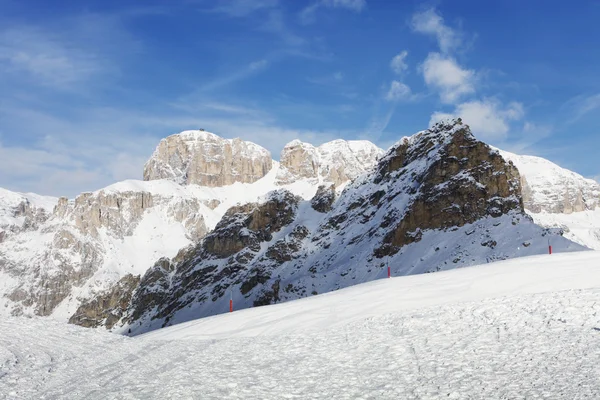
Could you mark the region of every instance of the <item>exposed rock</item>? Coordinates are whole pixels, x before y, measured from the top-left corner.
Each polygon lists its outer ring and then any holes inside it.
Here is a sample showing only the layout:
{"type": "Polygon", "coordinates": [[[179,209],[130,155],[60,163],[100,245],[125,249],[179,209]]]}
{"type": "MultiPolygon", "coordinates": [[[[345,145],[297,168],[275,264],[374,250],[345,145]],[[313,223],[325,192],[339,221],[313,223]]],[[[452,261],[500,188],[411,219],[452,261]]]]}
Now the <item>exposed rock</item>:
{"type": "Polygon", "coordinates": [[[417,159],[426,159],[430,151],[443,144],[443,149],[437,153],[426,171],[411,170],[412,191],[417,194],[405,213],[404,217],[393,223],[395,227],[385,238],[384,245],[376,254],[381,257],[397,251],[404,245],[420,240],[420,230],[460,227],[489,215],[496,217],[508,213],[512,210],[523,210],[521,196],[519,171],[510,163],[506,163],[500,154],[482,142],[475,140],[467,125],[438,125],[392,148],[380,165],[377,181],[381,182],[394,176],[395,172],[401,174],[410,172],[405,167],[417,159]],[[453,131],[449,140],[441,133],[453,131]]]}
{"type": "Polygon", "coordinates": [[[307,179],[331,183],[338,187],[356,178],[373,167],[383,152],[372,143],[365,141],[346,141],[341,139],[329,142],[317,147],[299,140],[295,140],[287,144],[282,151],[280,158],[281,168],[277,176],[277,183],[286,184],[302,179],[307,179]]]}
{"type": "Polygon", "coordinates": [[[111,329],[123,316],[130,302],[133,292],[138,285],[140,280],[139,276],[135,276],[128,274],[116,283],[110,290],[100,294],[89,301],[84,302],[77,310],[75,314],[69,319],[69,323],[87,327],[95,328],[101,326],[111,329]]]}
{"type": "Polygon", "coordinates": [[[524,214],[521,198],[518,171],[495,151],[473,138],[468,127],[459,121],[449,121],[396,144],[380,161],[373,174],[365,174],[348,185],[334,203],[331,199],[332,185],[322,188],[312,201],[303,201],[284,191],[277,192],[259,202],[231,208],[209,235],[182,260],[169,264],[169,271],[145,283],[143,279],[130,305],[123,329],[135,334],[205,316],[226,312],[230,295],[236,309],[264,305],[325,292],[383,277],[387,260],[395,275],[431,272],[547,251],[547,235],[562,250],[581,248],[554,233],[538,227],[524,214]]]}
{"type": "Polygon", "coordinates": [[[280,164],[288,174],[284,175],[280,172],[278,176],[280,183],[285,184],[293,182],[296,180],[306,178],[317,178],[319,175],[319,168],[320,164],[319,155],[316,148],[311,144],[302,142],[298,139],[286,144],[281,153],[280,160],[280,164]]]}
{"type": "Polygon", "coordinates": [[[261,204],[252,204],[231,208],[217,225],[214,231],[205,238],[203,246],[208,253],[219,258],[228,257],[247,247],[254,248],[259,242],[270,240],[273,232],[277,232],[281,227],[291,223],[294,217],[299,199],[286,190],[273,193],[267,201],[261,204]]]}
{"type": "Polygon", "coordinates": [[[533,213],[570,213],[596,209],[600,204],[600,184],[593,180],[585,178],[578,174],[560,167],[553,163],[540,157],[516,155],[505,151],[501,151],[502,156],[506,159],[512,161],[521,173],[521,183],[523,187],[523,199],[525,208],[533,213]]]}
{"type": "Polygon", "coordinates": [[[335,201],[335,185],[328,186],[322,185],[317,189],[317,192],[311,201],[312,208],[318,212],[325,213],[331,210],[333,202],[335,201]]]}
{"type": "Polygon", "coordinates": [[[272,161],[270,153],[265,149],[253,143],[244,141],[240,139],[223,139],[211,133],[202,131],[186,131],[179,134],[169,136],[161,141],[154,153],[144,167],[144,180],[169,179],[181,184],[194,184],[213,187],[233,184],[234,182],[252,183],[265,176],[272,167],[272,161]]]}

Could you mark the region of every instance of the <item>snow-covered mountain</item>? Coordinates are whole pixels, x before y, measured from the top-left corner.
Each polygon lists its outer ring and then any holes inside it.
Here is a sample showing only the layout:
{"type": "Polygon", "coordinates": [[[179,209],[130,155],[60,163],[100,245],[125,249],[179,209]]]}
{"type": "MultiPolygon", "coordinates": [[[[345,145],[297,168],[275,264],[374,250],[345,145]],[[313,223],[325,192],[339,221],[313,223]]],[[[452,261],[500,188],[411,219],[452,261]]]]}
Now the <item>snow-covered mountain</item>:
{"type": "Polygon", "coordinates": [[[564,231],[564,236],[576,242],[600,251],[600,184],[593,180],[587,179],[576,173],[563,168],[543,158],[531,156],[523,156],[501,151],[504,158],[513,162],[521,174],[524,204],[526,209],[536,223],[544,227],[559,228],[564,231]]]}
{"type": "MultiPolygon", "coordinates": [[[[284,147],[279,162],[272,160],[268,151],[255,144],[237,139],[224,139],[205,131],[186,131],[162,140],[144,168],[144,181],[126,181],[68,200],[0,191],[0,313],[50,316],[86,326],[143,323],[142,331],[165,323],[221,312],[220,303],[231,287],[243,307],[291,299],[347,286],[381,276],[388,257],[395,274],[420,273],[546,251],[548,232],[535,226],[522,213],[518,173],[484,145],[465,135],[470,151],[457,149],[454,136],[465,129],[456,121],[402,140],[386,153],[369,142],[339,140],[315,146],[295,140],[284,147]],[[153,303],[162,310],[151,316],[146,306],[153,303]],[[192,307],[190,317],[179,309],[184,302],[192,307]],[[488,176],[490,171],[509,177],[504,181],[488,176]],[[150,324],[146,319],[160,316],[150,324]]],[[[552,234],[555,250],[575,249],[574,245],[552,234]]],[[[537,185],[537,178],[524,175],[529,187],[537,185]]],[[[589,246],[570,230],[564,235],[589,246]]]]}
{"type": "MultiPolygon", "coordinates": [[[[275,188],[284,187],[296,195],[309,199],[316,193],[319,182],[328,182],[325,175],[315,181],[297,177],[285,183],[278,181],[281,174],[280,164],[271,159],[269,152],[256,144],[238,139],[223,139],[212,133],[201,131],[185,131],[162,140],[144,168],[144,181],[131,180],[118,183],[92,193],[84,193],[71,200],[16,193],[1,189],[0,195],[0,312],[18,315],[50,315],[67,321],[83,301],[111,288],[125,276],[140,276],[161,257],[174,258],[181,249],[196,243],[208,232],[213,229],[228,209],[237,204],[251,203],[275,188]]],[[[359,170],[364,171],[373,166],[381,150],[370,144],[360,146],[353,142],[335,141],[337,151],[330,164],[325,157],[319,164],[324,170],[332,169],[339,172],[335,183],[342,185],[359,170]]],[[[131,279],[128,284],[135,284],[137,280],[131,279]]]]}
{"type": "MultiPolygon", "coordinates": [[[[519,172],[497,152],[473,137],[468,126],[456,120],[437,124],[432,128],[400,141],[385,153],[373,171],[351,182],[336,200],[334,187],[322,187],[311,201],[307,201],[284,189],[273,191],[256,203],[231,208],[213,230],[197,246],[179,254],[176,260],[161,259],[141,278],[126,307],[114,307],[110,319],[119,320],[122,330],[134,334],[205,316],[221,313],[230,296],[239,308],[265,305],[322,293],[384,277],[389,265],[395,276],[439,271],[526,255],[546,253],[549,239],[558,252],[583,249],[557,234],[535,225],[523,211],[519,172]]],[[[88,317],[97,304],[84,304],[74,318],[88,317]]],[[[105,294],[105,298],[118,298],[120,294],[113,291],[105,294]]]]}
{"type": "Polygon", "coordinates": [[[35,229],[48,218],[58,201],[58,198],[37,195],[32,193],[23,194],[13,192],[0,188],[0,242],[2,242],[8,235],[26,230],[35,229]]]}
{"type": "Polygon", "coordinates": [[[196,131],[185,131],[178,134],[169,136],[161,141],[153,154],[144,167],[144,180],[169,179],[182,184],[194,184],[211,187],[218,187],[232,184],[236,182],[253,183],[266,175],[272,168],[272,161],[270,153],[259,145],[239,139],[224,139],[210,132],[200,130],[196,131]]]}
{"type": "Polygon", "coordinates": [[[287,144],[282,151],[280,159],[281,165],[277,178],[279,184],[284,184],[296,181],[300,179],[308,179],[316,185],[326,182],[332,182],[336,188],[341,188],[345,184],[361,175],[374,166],[378,159],[384,151],[368,141],[363,140],[357,141],[347,141],[339,139],[329,142],[317,147],[299,140],[295,140],[287,144]]]}

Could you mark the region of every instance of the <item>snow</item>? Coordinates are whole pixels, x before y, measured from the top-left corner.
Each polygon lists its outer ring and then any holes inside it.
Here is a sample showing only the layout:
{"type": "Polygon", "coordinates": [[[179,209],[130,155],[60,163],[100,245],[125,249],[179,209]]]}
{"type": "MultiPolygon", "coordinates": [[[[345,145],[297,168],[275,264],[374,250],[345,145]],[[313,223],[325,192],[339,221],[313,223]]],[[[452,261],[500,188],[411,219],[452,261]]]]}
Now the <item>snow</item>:
{"type": "MultiPolygon", "coordinates": [[[[99,198],[108,194],[120,194],[125,199],[133,193],[150,193],[153,197],[153,206],[146,209],[132,232],[122,237],[104,228],[99,229],[99,235],[96,239],[83,234],[76,227],[76,222],[54,216],[39,229],[20,233],[0,244],[0,254],[19,267],[18,278],[8,280],[8,273],[0,289],[0,298],[5,299],[4,295],[12,292],[18,287],[30,288],[34,292],[44,290],[36,285],[38,274],[31,265],[40,265],[43,272],[54,275],[60,271],[55,264],[56,255],[60,254],[59,260],[66,260],[73,265],[77,265],[81,257],[79,253],[65,249],[55,249],[54,237],[57,232],[66,230],[75,237],[77,241],[99,247],[102,256],[92,276],[72,287],[69,295],[53,312],[51,317],[64,321],[68,321],[83,300],[106,289],[127,274],[142,275],[161,257],[173,257],[182,249],[193,243],[182,223],[173,218],[173,213],[184,210],[186,201],[201,201],[207,205],[201,205],[200,211],[208,229],[212,230],[229,208],[235,205],[256,202],[272,190],[281,187],[274,183],[280,164],[274,161],[272,170],[263,178],[251,184],[238,182],[224,187],[207,187],[195,185],[182,186],[170,180],[154,180],[150,181],[130,180],[119,182],[89,194],[90,198],[99,198]],[[219,204],[213,210],[207,204],[215,199],[219,204]]],[[[58,199],[32,195],[24,195],[0,189],[0,229],[5,221],[13,225],[22,226],[25,217],[12,217],[14,208],[27,198],[33,204],[46,209],[50,215],[58,199]]],[[[312,199],[318,187],[307,180],[298,180],[288,185],[280,186],[305,199],[312,199]]],[[[0,315],[9,315],[13,310],[4,299],[0,305],[0,315]]],[[[34,307],[21,310],[27,315],[34,315],[34,307]]],[[[127,207],[120,211],[125,214],[131,211],[127,207]]]]}
{"type": "Polygon", "coordinates": [[[34,399],[167,398],[240,399],[256,398],[325,399],[417,399],[550,398],[554,399],[599,398],[600,351],[597,345],[600,333],[600,252],[586,252],[526,258],[441,273],[380,280],[332,293],[278,305],[250,309],[195,321],[132,338],[66,325],[47,319],[8,318],[0,320],[0,397],[34,399]]]}
{"type": "Polygon", "coordinates": [[[544,206],[553,205],[564,201],[569,195],[573,196],[573,192],[582,191],[584,195],[583,202],[587,208],[592,209],[600,204],[600,184],[591,179],[587,179],[580,175],[574,172],[561,167],[543,158],[534,156],[518,155],[504,151],[499,150],[501,155],[507,160],[512,161],[522,175],[526,178],[527,182],[531,189],[533,203],[544,206]]]}
{"type": "Polygon", "coordinates": [[[564,230],[563,236],[570,240],[595,250],[600,250],[600,208],[572,213],[570,214],[562,214],[542,212],[540,213],[529,213],[536,223],[544,227],[559,228],[564,230]]]}
{"type": "Polygon", "coordinates": [[[0,228],[13,226],[20,227],[23,225],[25,219],[24,216],[15,216],[15,212],[20,205],[24,203],[29,203],[32,207],[45,210],[47,214],[50,214],[58,201],[58,198],[47,196],[43,196],[31,193],[19,193],[0,188],[0,228]]]}

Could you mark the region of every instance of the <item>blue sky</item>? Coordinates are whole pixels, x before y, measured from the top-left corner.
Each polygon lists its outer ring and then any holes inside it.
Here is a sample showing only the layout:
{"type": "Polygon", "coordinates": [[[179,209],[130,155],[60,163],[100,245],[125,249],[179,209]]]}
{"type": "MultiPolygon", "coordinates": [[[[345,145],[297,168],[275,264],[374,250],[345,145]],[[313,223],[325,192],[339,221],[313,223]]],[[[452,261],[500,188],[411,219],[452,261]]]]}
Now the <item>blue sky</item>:
{"type": "Polygon", "coordinates": [[[132,1],[40,1],[0,0],[0,186],[13,190],[72,196],[128,178],[141,178],[143,164],[161,138],[186,129],[204,128],[225,137],[240,137],[268,148],[276,159],[285,143],[296,138],[316,144],[337,138],[368,139],[385,148],[403,136],[425,129],[436,119],[452,115],[462,116],[478,138],[510,151],[542,156],[589,177],[600,177],[600,166],[596,158],[600,144],[600,45],[600,0],[554,1],[515,0],[489,1],[257,0],[144,2],[132,1]]]}

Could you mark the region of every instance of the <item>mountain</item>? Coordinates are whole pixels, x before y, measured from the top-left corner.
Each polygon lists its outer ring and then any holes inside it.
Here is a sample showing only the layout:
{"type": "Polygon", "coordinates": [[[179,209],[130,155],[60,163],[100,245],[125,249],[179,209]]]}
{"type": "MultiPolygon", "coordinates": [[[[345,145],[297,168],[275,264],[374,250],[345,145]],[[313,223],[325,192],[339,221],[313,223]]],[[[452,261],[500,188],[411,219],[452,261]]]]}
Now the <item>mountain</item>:
{"type": "Polygon", "coordinates": [[[526,209],[537,224],[545,227],[562,229],[566,238],[593,249],[600,250],[600,184],[593,180],[585,178],[578,174],[568,170],[540,157],[516,155],[505,151],[500,152],[505,159],[512,161],[521,173],[524,204],[526,209]]]}
{"type": "MultiPolygon", "coordinates": [[[[196,247],[186,249],[173,260],[160,259],[141,279],[138,287],[132,292],[127,306],[114,308],[110,319],[119,321],[123,331],[136,334],[197,318],[223,312],[230,297],[239,308],[265,305],[322,293],[384,277],[389,264],[394,276],[433,272],[521,256],[546,253],[549,240],[558,251],[574,251],[582,248],[557,234],[535,225],[523,210],[519,171],[497,152],[473,137],[468,126],[457,120],[436,124],[433,128],[400,141],[385,153],[372,171],[349,183],[336,200],[335,186],[322,187],[309,202],[284,189],[273,191],[256,203],[230,208],[216,227],[196,247]]],[[[89,320],[97,304],[83,304],[72,320],[89,320]]],[[[119,293],[106,293],[106,298],[119,299],[119,293]]]]}
{"type": "Polygon", "coordinates": [[[255,182],[266,175],[272,168],[272,161],[270,153],[259,145],[239,139],[224,139],[212,133],[203,131],[185,131],[178,134],[169,136],[161,141],[153,154],[144,167],[144,180],[169,179],[181,184],[193,184],[211,187],[218,187],[232,184],[236,182],[249,183],[255,182]]]}
{"type": "Polygon", "coordinates": [[[294,140],[285,146],[280,156],[281,167],[277,175],[277,180],[279,184],[291,183],[300,179],[308,179],[315,184],[326,182],[331,182],[338,188],[368,171],[377,161],[384,152],[372,143],[367,141],[355,141],[335,140],[317,147],[299,140],[294,140]]]}
{"type": "Polygon", "coordinates": [[[526,192],[522,203],[521,181],[537,188],[537,177],[520,173],[492,149],[474,139],[466,125],[454,120],[402,140],[386,152],[367,141],[337,140],[317,146],[296,140],[287,144],[276,162],[265,148],[239,139],[224,139],[206,131],[185,131],[162,140],[144,167],[144,181],[128,180],[70,200],[0,191],[0,314],[49,316],[85,326],[142,331],[204,315],[219,313],[232,292],[238,308],[283,301],[336,289],[384,276],[388,261],[395,275],[429,272],[547,251],[548,238],[557,251],[581,248],[561,238],[559,233],[586,245],[562,225],[550,231],[534,225],[523,211],[531,204],[526,192]]]}
{"type": "MultiPolygon", "coordinates": [[[[45,197],[32,194],[19,194],[4,190],[0,191],[0,313],[19,315],[43,315],[68,320],[82,304],[113,288],[129,292],[146,270],[162,257],[174,258],[182,248],[195,244],[213,229],[228,209],[236,204],[256,202],[261,196],[278,187],[285,187],[296,195],[311,198],[317,191],[316,182],[328,182],[325,174],[314,181],[296,177],[285,184],[277,180],[281,173],[280,164],[272,159],[267,150],[253,143],[235,139],[223,139],[212,133],[203,131],[186,131],[163,139],[144,167],[144,181],[123,181],[92,193],[82,193],[74,199],[45,197]]],[[[340,171],[336,181],[339,185],[373,165],[381,151],[373,145],[357,146],[355,142],[336,141],[335,147],[341,151],[332,158],[337,162],[329,164],[325,157],[319,162],[322,169],[340,171]],[[371,152],[364,154],[363,146],[371,152]]]]}

